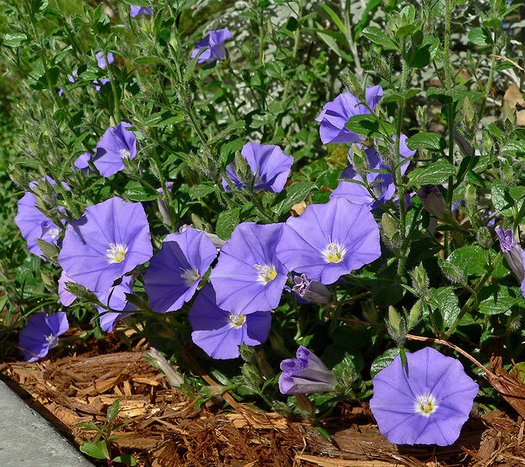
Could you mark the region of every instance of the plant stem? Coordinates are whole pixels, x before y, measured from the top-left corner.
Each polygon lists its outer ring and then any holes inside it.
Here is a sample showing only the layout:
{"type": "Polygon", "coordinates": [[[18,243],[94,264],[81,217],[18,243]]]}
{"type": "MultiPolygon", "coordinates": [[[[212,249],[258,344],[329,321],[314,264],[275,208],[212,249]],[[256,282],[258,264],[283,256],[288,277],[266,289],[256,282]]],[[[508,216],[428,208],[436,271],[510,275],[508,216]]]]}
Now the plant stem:
{"type": "MultiPolygon", "coordinates": [[[[398,263],[397,274],[400,279],[403,278],[403,275],[408,254],[408,243],[406,237],[406,220],[405,191],[405,187],[403,181],[402,182],[400,143],[404,117],[405,95],[408,77],[408,70],[406,62],[403,60],[400,86],[401,90],[402,98],[399,104],[396,125],[395,158],[396,163],[393,172],[392,170],[393,179],[396,189],[399,201],[400,219],[400,232],[401,244],[398,256],[398,263]]],[[[402,56],[404,56],[405,43],[403,40],[402,47],[402,56]]]]}
{"type": "Polygon", "coordinates": [[[409,340],[424,342],[428,342],[432,343],[446,346],[458,352],[477,366],[484,371],[487,375],[496,379],[496,375],[488,369],[476,359],[459,347],[447,341],[439,339],[421,336],[406,334],[405,338],[409,340]]]}

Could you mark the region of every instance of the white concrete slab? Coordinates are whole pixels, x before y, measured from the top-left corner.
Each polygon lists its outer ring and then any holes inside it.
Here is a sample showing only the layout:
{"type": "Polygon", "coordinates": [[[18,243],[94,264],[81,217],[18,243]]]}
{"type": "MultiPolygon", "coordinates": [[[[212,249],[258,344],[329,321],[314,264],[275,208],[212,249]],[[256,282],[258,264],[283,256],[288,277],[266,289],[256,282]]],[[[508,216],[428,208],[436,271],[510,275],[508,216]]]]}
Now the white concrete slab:
{"type": "Polygon", "coordinates": [[[0,380],[0,467],[94,467],[91,463],[65,438],[46,420],[31,408],[3,382],[0,380]]]}

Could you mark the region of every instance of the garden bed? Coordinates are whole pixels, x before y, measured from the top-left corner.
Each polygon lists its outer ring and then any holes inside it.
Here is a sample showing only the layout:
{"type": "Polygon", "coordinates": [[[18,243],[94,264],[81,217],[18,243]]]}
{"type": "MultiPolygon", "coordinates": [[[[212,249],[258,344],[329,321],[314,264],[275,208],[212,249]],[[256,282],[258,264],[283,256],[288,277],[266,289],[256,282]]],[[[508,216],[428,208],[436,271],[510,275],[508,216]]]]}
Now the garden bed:
{"type": "MultiPolygon", "coordinates": [[[[427,447],[401,447],[393,445],[381,436],[366,404],[348,402],[339,405],[333,417],[323,420],[322,425],[330,435],[332,443],[324,438],[309,422],[289,419],[275,413],[267,413],[235,401],[228,394],[213,399],[197,411],[194,402],[169,385],[163,373],[151,365],[144,357],[148,349],[142,340],[131,350],[126,350],[112,334],[103,341],[83,348],[78,355],[62,356],[36,363],[16,362],[2,364],[0,370],[3,376],[17,392],[21,393],[32,407],[38,410],[69,438],[79,445],[91,439],[94,434],[77,426],[82,422],[105,423],[106,409],[115,399],[120,399],[119,428],[113,431],[115,452],[134,454],[140,465],[162,466],[193,465],[356,466],[411,465],[524,465],[525,423],[520,417],[516,418],[508,406],[479,417],[473,417],[464,427],[460,439],[453,445],[445,448],[427,447]]],[[[201,375],[212,385],[213,381],[209,375],[201,375]]]]}

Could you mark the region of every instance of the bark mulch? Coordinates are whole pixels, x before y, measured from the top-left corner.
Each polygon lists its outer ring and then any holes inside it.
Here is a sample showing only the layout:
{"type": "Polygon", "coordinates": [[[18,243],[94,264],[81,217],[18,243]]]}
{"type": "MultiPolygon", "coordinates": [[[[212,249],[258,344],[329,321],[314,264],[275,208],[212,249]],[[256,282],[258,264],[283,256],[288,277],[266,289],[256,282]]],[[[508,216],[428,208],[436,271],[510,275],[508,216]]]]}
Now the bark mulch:
{"type": "Polygon", "coordinates": [[[87,432],[78,427],[78,423],[88,421],[104,423],[107,408],[115,399],[120,398],[119,428],[112,433],[117,437],[112,454],[133,453],[140,465],[157,467],[186,466],[271,466],[380,467],[390,465],[429,466],[486,466],[490,465],[525,466],[525,422],[508,407],[505,412],[498,410],[470,420],[465,426],[458,442],[447,448],[393,446],[380,435],[366,404],[341,404],[333,418],[323,421],[323,427],[330,433],[331,443],[307,422],[287,419],[275,413],[267,413],[236,402],[225,394],[226,406],[211,403],[196,411],[194,402],[170,386],[163,374],[144,359],[146,344],[142,342],[132,351],[112,351],[116,347],[106,346],[110,353],[101,353],[100,347],[83,354],[45,360],[38,363],[13,362],[0,365],[0,374],[31,405],[54,423],[58,429],[79,444],[92,438],[94,432],[87,432]]]}

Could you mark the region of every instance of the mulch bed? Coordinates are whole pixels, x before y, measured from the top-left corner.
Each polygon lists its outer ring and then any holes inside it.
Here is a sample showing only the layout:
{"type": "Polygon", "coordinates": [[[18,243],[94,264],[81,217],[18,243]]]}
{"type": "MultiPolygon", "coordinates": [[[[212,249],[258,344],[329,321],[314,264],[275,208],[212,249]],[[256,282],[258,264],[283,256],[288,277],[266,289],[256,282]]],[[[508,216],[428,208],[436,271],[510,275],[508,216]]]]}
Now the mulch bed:
{"type": "Polygon", "coordinates": [[[508,407],[505,412],[498,410],[471,420],[466,424],[458,442],[446,448],[422,447],[404,447],[392,445],[381,436],[366,404],[342,403],[333,418],[323,421],[323,426],[330,434],[332,442],[324,438],[308,422],[287,419],[278,414],[264,412],[245,404],[236,403],[228,394],[218,403],[211,402],[196,411],[194,402],[169,385],[164,375],[144,359],[146,344],[142,341],[131,351],[123,350],[107,340],[82,354],[45,360],[37,363],[16,362],[0,364],[1,377],[32,406],[49,419],[67,436],[78,444],[91,439],[93,432],[87,432],[78,427],[79,422],[91,421],[105,423],[106,409],[118,397],[121,401],[118,422],[121,426],[112,433],[117,436],[112,454],[133,453],[140,465],[157,467],[186,466],[281,466],[380,467],[390,465],[429,466],[485,466],[490,465],[525,466],[525,422],[508,407]]]}

